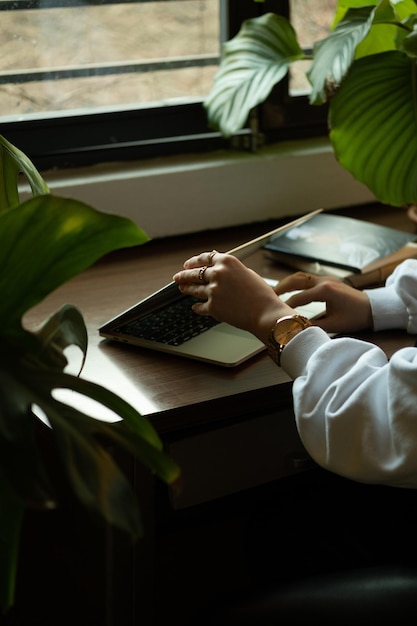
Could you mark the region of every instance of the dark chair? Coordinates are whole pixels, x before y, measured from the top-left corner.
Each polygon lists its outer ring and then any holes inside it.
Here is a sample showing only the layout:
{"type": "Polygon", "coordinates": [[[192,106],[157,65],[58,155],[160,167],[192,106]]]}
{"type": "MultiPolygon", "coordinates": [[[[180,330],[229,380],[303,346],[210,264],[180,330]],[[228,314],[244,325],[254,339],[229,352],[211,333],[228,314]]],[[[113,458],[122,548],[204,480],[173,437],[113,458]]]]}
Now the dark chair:
{"type": "Polygon", "coordinates": [[[297,626],[312,623],[321,626],[417,626],[417,498],[414,490],[360,484],[325,473],[291,487],[268,506],[256,512],[251,523],[247,549],[249,580],[245,588],[235,592],[225,592],[220,600],[212,598],[208,606],[192,623],[201,626],[297,626]]]}

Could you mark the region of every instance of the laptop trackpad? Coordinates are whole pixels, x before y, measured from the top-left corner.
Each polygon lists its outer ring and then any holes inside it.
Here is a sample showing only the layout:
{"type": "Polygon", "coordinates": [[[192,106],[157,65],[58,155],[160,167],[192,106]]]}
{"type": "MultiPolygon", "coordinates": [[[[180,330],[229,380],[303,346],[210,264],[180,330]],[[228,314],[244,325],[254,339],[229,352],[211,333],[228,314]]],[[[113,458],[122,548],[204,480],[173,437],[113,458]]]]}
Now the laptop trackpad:
{"type": "Polygon", "coordinates": [[[235,328],[225,323],[220,323],[209,331],[195,338],[180,347],[191,356],[223,365],[231,367],[239,364],[247,359],[249,354],[253,355],[264,350],[265,347],[263,343],[247,331],[235,328]]]}

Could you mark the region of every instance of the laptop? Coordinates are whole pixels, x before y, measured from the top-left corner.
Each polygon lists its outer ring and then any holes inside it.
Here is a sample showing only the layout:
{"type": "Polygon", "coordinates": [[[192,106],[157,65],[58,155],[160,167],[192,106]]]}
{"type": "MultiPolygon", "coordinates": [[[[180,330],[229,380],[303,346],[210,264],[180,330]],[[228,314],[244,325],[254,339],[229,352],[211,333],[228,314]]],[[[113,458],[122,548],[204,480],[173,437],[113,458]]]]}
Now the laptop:
{"type": "MultiPolygon", "coordinates": [[[[222,322],[218,322],[211,317],[198,315],[191,310],[191,305],[195,301],[192,297],[181,294],[176,283],[171,282],[132,307],[113,318],[99,328],[100,335],[106,339],[201,361],[225,367],[236,367],[264,350],[264,344],[248,332],[222,322]]],[[[245,258],[261,247],[269,237],[294,226],[309,219],[322,210],[318,209],[287,224],[228,251],[239,259],[245,258]]],[[[324,314],[324,302],[313,302],[296,310],[310,320],[324,314]]],[[[278,282],[265,279],[272,287],[278,282]]],[[[286,298],[292,294],[286,294],[286,298]]]]}

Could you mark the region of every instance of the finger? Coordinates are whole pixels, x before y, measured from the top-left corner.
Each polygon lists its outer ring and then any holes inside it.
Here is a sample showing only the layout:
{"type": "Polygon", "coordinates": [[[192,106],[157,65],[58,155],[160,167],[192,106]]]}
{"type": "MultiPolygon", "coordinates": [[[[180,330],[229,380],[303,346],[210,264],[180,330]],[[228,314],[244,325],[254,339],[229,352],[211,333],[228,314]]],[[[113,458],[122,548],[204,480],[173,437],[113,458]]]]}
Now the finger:
{"type": "Polygon", "coordinates": [[[311,288],[300,291],[294,294],[285,300],[286,304],[293,308],[309,304],[316,301],[326,301],[320,288],[320,286],[316,286],[311,288]]]}
{"type": "Polygon", "coordinates": [[[199,315],[210,315],[208,308],[208,304],[207,301],[204,301],[193,304],[191,308],[194,312],[199,315]]]}
{"type": "Polygon", "coordinates": [[[190,271],[191,282],[197,284],[201,285],[202,284],[207,285],[209,282],[209,269],[207,265],[203,266],[190,271]]]}
{"type": "Polygon", "coordinates": [[[309,302],[326,302],[327,306],[332,305],[339,300],[346,288],[339,280],[334,281],[325,277],[315,277],[316,284],[310,288],[293,294],[285,301],[291,306],[298,306],[311,303],[309,302]],[[342,294],[341,291],[341,285],[342,287],[342,294]]]}
{"type": "Polygon", "coordinates": [[[192,296],[198,299],[205,301],[207,300],[208,296],[207,290],[205,285],[197,285],[193,283],[189,284],[182,283],[178,285],[178,289],[183,295],[187,295],[192,296]]]}
{"type": "Polygon", "coordinates": [[[217,250],[213,249],[208,255],[207,264],[209,267],[213,265],[214,265],[214,257],[219,254],[218,253],[217,250]]]}
{"type": "Polygon", "coordinates": [[[199,254],[191,257],[185,261],[183,265],[184,269],[188,270],[196,267],[200,267],[206,265],[203,261],[203,254],[199,254]]]}
{"type": "Polygon", "coordinates": [[[213,251],[203,252],[197,255],[191,257],[184,262],[183,267],[186,269],[191,269],[196,267],[209,266],[213,265],[213,260],[214,262],[215,255],[220,254],[215,250],[211,250],[213,251]]]}
{"type": "Polygon", "coordinates": [[[316,277],[311,274],[304,272],[297,272],[297,273],[290,275],[279,281],[278,285],[274,289],[278,296],[279,295],[287,292],[300,290],[309,289],[314,286],[316,277]]]}
{"type": "Polygon", "coordinates": [[[202,266],[204,267],[200,267],[198,271],[198,280],[203,283],[208,284],[209,280],[208,279],[205,275],[206,271],[208,266],[202,266]]]}
{"type": "Polygon", "coordinates": [[[172,278],[174,282],[175,282],[182,285],[191,284],[193,281],[193,272],[190,270],[183,270],[174,274],[172,278]]]}
{"type": "Polygon", "coordinates": [[[180,271],[173,275],[172,280],[180,285],[203,284],[208,284],[209,280],[207,273],[208,267],[206,266],[198,266],[198,267],[191,269],[184,270],[180,271]]]}

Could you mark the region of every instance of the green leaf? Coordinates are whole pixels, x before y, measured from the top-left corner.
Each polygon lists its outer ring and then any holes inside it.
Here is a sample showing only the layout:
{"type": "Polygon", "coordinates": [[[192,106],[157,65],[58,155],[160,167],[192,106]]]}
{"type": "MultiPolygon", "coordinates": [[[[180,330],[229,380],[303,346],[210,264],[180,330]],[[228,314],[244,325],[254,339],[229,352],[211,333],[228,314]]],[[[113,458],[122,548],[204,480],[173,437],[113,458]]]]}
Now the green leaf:
{"type": "MultiPolygon", "coordinates": [[[[98,436],[104,441],[113,442],[135,455],[153,472],[166,482],[172,482],[179,476],[178,466],[163,453],[161,440],[152,426],[134,407],[105,387],[49,367],[49,363],[42,362],[42,345],[36,353],[33,347],[27,353],[25,342],[12,345],[6,336],[2,342],[7,351],[7,357],[0,357],[0,380],[5,382],[0,399],[0,434],[6,436],[9,443],[15,446],[13,450],[22,449],[23,453],[10,468],[10,459],[5,464],[5,472],[9,471],[9,480],[15,487],[21,477],[23,488],[18,489],[24,499],[35,485],[44,483],[47,494],[50,490],[39,470],[36,457],[29,454],[34,445],[34,419],[31,409],[34,405],[40,409],[49,422],[55,434],[63,441],[68,437],[75,450],[77,442],[82,459],[88,450],[95,456],[98,436]],[[85,412],[82,398],[95,401],[100,416],[100,406],[106,408],[123,422],[115,424],[92,418],[85,412]],[[56,391],[67,389],[77,393],[74,397],[71,393],[69,404],[65,401],[59,401],[53,396],[56,391]]],[[[88,481],[88,476],[101,471],[100,464],[97,460],[97,469],[83,476],[88,481]]],[[[63,466],[77,462],[62,457],[63,466]]],[[[0,457],[0,468],[4,457],[0,457]]]]}
{"type": "Polygon", "coordinates": [[[396,206],[402,206],[417,201],[417,100],[417,74],[415,62],[402,53],[393,51],[358,59],[352,66],[349,74],[330,104],[329,121],[331,129],[330,136],[336,155],[341,164],[359,180],[369,187],[379,201],[396,206]]]}
{"type": "Polygon", "coordinates": [[[417,6],[413,0],[338,0],[333,21],[332,28],[335,28],[337,24],[344,20],[347,12],[351,9],[361,9],[366,6],[372,7],[376,7],[379,15],[380,19],[390,20],[397,19],[401,20],[406,18],[411,13],[417,10],[417,6]]]}
{"type": "Polygon", "coordinates": [[[227,137],[239,130],[245,123],[252,108],[265,100],[274,86],[287,74],[289,65],[297,59],[303,59],[304,55],[297,41],[294,30],[287,20],[275,14],[267,13],[261,17],[247,20],[236,37],[224,44],[222,60],[211,91],[204,104],[207,110],[209,122],[213,128],[220,129],[223,135],[227,137]]]}
{"type": "MultiPolygon", "coordinates": [[[[0,525],[0,585],[0,600],[4,609],[12,603],[20,529],[20,517],[28,506],[52,507],[60,495],[61,477],[64,476],[77,501],[95,518],[105,520],[136,537],[142,534],[141,518],[136,494],[113,458],[112,450],[122,450],[131,455],[166,482],[173,482],[179,477],[179,469],[175,462],[164,453],[160,439],[150,423],[129,404],[106,388],[61,371],[65,359],[52,358],[45,345],[53,346],[53,353],[62,350],[70,343],[83,346],[82,334],[77,328],[55,333],[53,324],[47,322],[42,331],[36,335],[22,329],[11,335],[1,333],[0,370],[0,507],[6,506],[7,514],[0,525]],[[58,452],[52,476],[46,473],[45,467],[50,467],[50,452],[41,446],[39,437],[35,435],[40,426],[48,431],[55,440],[58,452]],[[97,416],[101,414],[100,407],[111,411],[121,420],[116,423],[108,423],[92,417],[84,411],[85,402],[79,399],[94,400],[98,407],[97,416]],[[71,390],[67,401],[60,401],[55,395],[63,390],[71,390]],[[49,423],[51,430],[39,423],[38,414],[49,423]]],[[[80,325],[80,316],[66,308],[51,319],[62,319],[65,326],[80,325]]]]}
{"type": "Polygon", "coordinates": [[[102,213],[76,200],[60,198],[50,195],[34,197],[19,206],[7,210],[0,214],[0,292],[2,296],[2,305],[0,309],[0,323],[3,327],[20,326],[20,319],[27,310],[36,304],[57,287],[85,269],[105,254],[117,248],[139,245],[149,238],[129,220],[118,216],[102,213]]]}
{"type": "Polygon", "coordinates": [[[162,450],[162,444],[155,430],[133,407],[108,390],[63,371],[67,363],[65,351],[68,346],[78,346],[85,360],[88,336],[81,312],[68,304],[54,314],[35,332],[29,332],[21,326],[24,313],[54,289],[84,270],[105,254],[119,248],[140,245],[148,240],[147,235],[128,219],[99,212],[79,201],[52,196],[40,175],[26,156],[0,136],[0,173],[3,177],[0,195],[0,290],[2,301],[0,312],[0,496],[0,603],[5,610],[13,604],[21,525],[26,507],[55,507],[63,480],[71,487],[76,501],[95,517],[115,525],[135,538],[142,533],[137,495],[115,461],[111,451],[119,448],[130,454],[166,482],[175,481],[180,469],[162,450]],[[76,406],[79,398],[97,403],[99,407],[113,412],[121,421],[114,424],[95,419],[76,406]],[[18,176],[22,172],[27,176],[35,197],[19,205],[18,176]],[[51,448],[43,446],[45,432],[54,437],[59,453],[51,473],[51,448]],[[69,403],[59,401],[55,396],[64,389],[71,390],[69,403]],[[49,426],[40,423],[39,415],[49,426]]]}
{"type": "Polygon", "coordinates": [[[398,12],[403,14],[405,10],[403,2],[396,3],[391,0],[381,0],[376,9],[372,28],[364,40],[357,46],[355,58],[357,59],[372,54],[376,54],[387,51],[400,49],[403,40],[411,28],[403,24],[398,12]]]}
{"type": "MultiPolygon", "coordinates": [[[[125,423],[129,428],[131,433],[139,437],[160,451],[163,448],[160,440],[154,429],[149,422],[138,413],[138,411],[123,399],[106,388],[87,380],[64,373],[54,372],[53,371],[36,373],[27,371],[31,381],[39,377],[39,383],[42,388],[49,390],[45,396],[48,402],[48,395],[50,390],[55,389],[69,389],[95,401],[109,409],[117,416],[122,417],[125,423]],[[44,379],[45,385],[41,384],[44,379]]],[[[48,409],[47,404],[40,405],[47,415],[48,409]]],[[[94,422],[96,428],[100,427],[94,422]]],[[[171,479],[170,475],[165,478],[171,479]]],[[[39,402],[44,401],[39,398],[39,402]]]]}
{"type": "MultiPolygon", "coordinates": [[[[417,6],[414,0],[381,0],[379,1],[369,1],[365,3],[376,8],[372,27],[363,41],[358,44],[355,55],[355,59],[368,55],[396,49],[400,49],[401,41],[407,34],[407,29],[411,30],[410,20],[412,15],[417,11],[417,6]],[[400,27],[403,22],[404,28],[400,27]]],[[[334,19],[333,27],[338,23],[343,20],[348,10],[354,8],[358,9],[364,5],[363,0],[339,0],[334,19]]]]}
{"type": "Polygon", "coordinates": [[[35,333],[39,340],[41,345],[42,356],[53,365],[56,364],[58,368],[62,370],[67,365],[67,360],[63,353],[66,348],[70,346],[77,346],[82,351],[83,357],[80,369],[81,373],[85,361],[88,343],[88,336],[87,331],[82,314],[77,308],[71,305],[64,305],[61,309],[54,313],[35,333]]]}
{"type": "Polygon", "coordinates": [[[38,506],[48,506],[55,498],[57,489],[54,485],[54,477],[46,477],[42,455],[38,450],[34,434],[37,420],[32,411],[32,406],[48,420],[59,451],[57,459],[77,500],[95,516],[115,525],[135,536],[141,535],[141,527],[137,497],[110,453],[111,446],[131,454],[164,481],[172,482],[178,478],[179,469],[175,462],[163,452],[161,441],[150,423],[125,401],[106,388],[50,367],[41,361],[42,345],[37,354],[32,345],[30,352],[26,352],[26,342],[11,344],[6,337],[1,341],[8,353],[0,357],[0,381],[6,381],[0,388],[0,470],[4,480],[26,506],[36,500],[38,506]],[[86,412],[83,398],[96,401],[99,415],[101,406],[120,418],[120,423],[108,423],[92,417],[86,412]],[[66,389],[73,391],[68,400],[63,401],[56,398],[56,393],[66,389]]]}
{"type": "Polygon", "coordinates": [[[412,14],[417,12],[417,3],[413,0],[391,0],[391,3],[395,12],[398,17],[398,19],[406,21],[412,14]]]}
{"type": "Polygon", "coordinates": [[[0,337],[2,348],[0,355],[0,471],[14,493],[24,502],[40,507],[54,498],[51,489],[41,458],[38,453],[34,429],[34,420],[32,410],[32,400],[27,394],[27,389],[24,378],[25,368],[22,356],[25,350],[20,344],[11,340],[3,334],[0,337]]]}
{"type": "Polygon", "coordinates": [[[135,536],[141,533],[140,522],[136,495],[107,450],[108,444],[113,444],[138,458],[153,472],[168,483],[178,479],[179,467],[162,451],[162,444],[152,425],[130,405],[108,389],[69,374],[27,366],[23,363],[21,394],[42,410],[51,425],[60,453],[59,457],[66,475],[78,500],[97,515],[135,536]],[[53,392],[66,388],[86,398],[93,399],[100,405],[110,410],[124,420],[120,423],[108,423],[94,418],[77,408],[78,401],[71,396],[69,403],[60,401],[53,397],[53,392]]]}
{"type": "Polygon", "coordinates": [[[19,203],[18,184],[19,174],[23,173],[26,176],[34,196],[41,195],[49,193],[49,189],[43,178],[30,160],[26,155],[0,135],[0,173],[2,184],[0,187],[0,211],[4,210],[19,203]]]}
{"type": "MultiPolygon", "coordinates": [[[[55,440],[63,471],[78,501],[98,519],[102,519],[128,533],[135,538],[142,536],[142,527],[137,498],[128,481],[115,462],[108,449],[114,426],[103,427],[103,423],[87,416],[76,409],[49,398],[46,407],[43,401],[40,408],[46,408],[48,418],[52,426],[55,440]],[[109,436],[107,444],[105,439],[101,441],[96,437],[105,430],[109,436]]],[[[39,381],[44,385],[44,378],[39,381]]]]}
{"type": "Polygon", "coordinates": [[[402,50],[409,56],[413,58],[417,58],[417,29],[403,39],[402,46],[402,50]]]}
{"type": "Polygon", "coordinates": [[[383,52],[397,49],[399,39],[406,36],[406,32],[391,24],[389,25],[379,23],[373,26],[365,39],[357,46],[355,54],[355,59],[372,54],[378,54],[383,52]]]}
{"type": "Polygon", "coordinates": [[[356,47],[366,36],[369,32],[372,24],[376,7],[368,6],[355,9],[350,9],[345,16],[328,37],[314,44],[313,54],[314,58],[312,65],[307,75],[312,86],[310,100],[311,104],[321,104],[326,101],[329,87],[332,91],[334,86],[338,86],[346,75],[354,59],[356,47]]]}
{"type": "Polygon", "coordinates": [[[379,4],[379,0],[338,0],[335,11],[333,23],[332,28],[333,28],[342,20],[349,9],[356,8],[361,8],[366,5],[367,6],[375,6],[379,4]]]}

